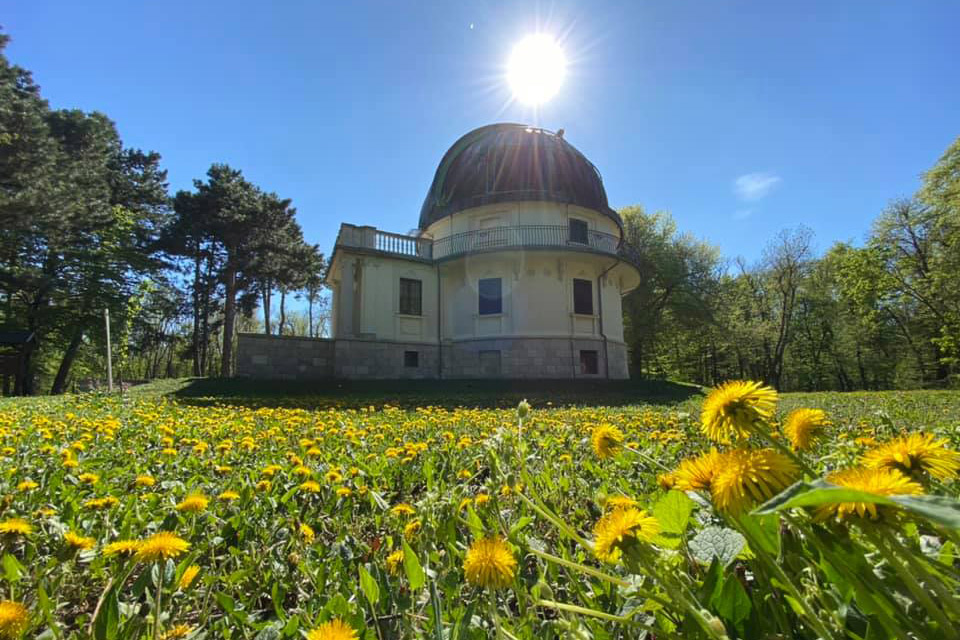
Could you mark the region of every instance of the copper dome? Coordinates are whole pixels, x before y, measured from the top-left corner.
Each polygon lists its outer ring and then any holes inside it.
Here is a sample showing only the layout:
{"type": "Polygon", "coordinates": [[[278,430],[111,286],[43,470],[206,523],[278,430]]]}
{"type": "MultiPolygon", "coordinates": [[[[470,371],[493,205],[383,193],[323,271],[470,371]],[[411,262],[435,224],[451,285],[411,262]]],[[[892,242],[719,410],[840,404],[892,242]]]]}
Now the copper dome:
{"type": "Polygon", "coordinates": [[[470,208],[486,204],[523,201],[546,201],[572,204],[591,209],[609,217],[622,228],[622,219],[609,205],[600,175],[595,166],[579,151],[565,140],[561,134],[521,124],[503,123],[484,126],[465,134],[446,152],[438,168],[420,213],[419,228],[423,230],[445,216],[470,208]]]}

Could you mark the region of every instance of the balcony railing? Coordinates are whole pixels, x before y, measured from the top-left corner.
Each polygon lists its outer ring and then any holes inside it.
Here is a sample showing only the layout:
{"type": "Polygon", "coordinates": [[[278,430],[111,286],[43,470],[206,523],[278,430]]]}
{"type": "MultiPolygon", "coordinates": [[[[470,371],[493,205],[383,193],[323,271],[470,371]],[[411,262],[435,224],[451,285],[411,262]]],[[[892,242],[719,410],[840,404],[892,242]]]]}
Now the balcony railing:
{"type": "Polygon", "coordinates": [[[587,231],[585,235],[575,236],[567,225],[527,225],[482,229],[459,233],[435,240],[381,231],[369,226],[361,227],[342,223],[336,245],[370,250],[428,261],[446,259],[467,254],[516,248],[561,248],[590,251],[617,256],[629,262],[636,262],[635,256],[630,253],[631,248],[614,235],[597,231],[587,231]]]}
{"type": "Polygon", "coordinates": [[[619,237],[604,232],[590,231],[577,239],[572,236],[569,227],[562,225],[521,225],[523,226],[501,227],[463,232],[435,240],[433,248],[433,259],[440,259],[477,252],[513,248],[561,247],[580,250],[584,249],[616,255],[619,242],[619,237]]]}

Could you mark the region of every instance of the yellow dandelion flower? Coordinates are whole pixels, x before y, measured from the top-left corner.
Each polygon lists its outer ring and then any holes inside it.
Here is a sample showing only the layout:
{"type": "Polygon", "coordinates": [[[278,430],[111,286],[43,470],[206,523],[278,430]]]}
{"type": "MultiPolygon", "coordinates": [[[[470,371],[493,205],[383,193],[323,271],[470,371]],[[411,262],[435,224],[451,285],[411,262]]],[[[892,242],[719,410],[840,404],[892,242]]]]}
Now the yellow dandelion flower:
{"type": "Polygon", "coordinates": [[[660,487],[666,490],[669,490],[675,487],[677,481],[676,476],[674,472],[668,472],[657,475],[657,482],[660,487]]]}
{"type": "MultiPolygon", "coordinates": [[[[827,482],[839,486],[883,496],[902,495],[918,495],[924,493],[921,485],[895,469],[885,468],[864,468],[860,467],[833,472],[826,477],[827,482]]],[[[823,521],[835,516],[837,520],[842,520],[849,516],[856,516],[876,520],[880,518],[884,506],[866,502],[840,502],[831,504],[824,504],[815,510],[814,520],[823,521]]]]}
{"type": "Polygon", "coordinates": [[[490,495],[485,493],[479,493],[475,496],[474,501],[475,505],[479,507],[485,504],[491,500],[490,495]]]}
{"type": "Polygon", "coordinates": [[[178,624],[166,631],[161,637],[162,640],[180,640],[189,636],[193,629],[190,625],[184,624],[178,624]]]}
{"type": "Polygon", "coordinates": [[[310,480],[304,482],[299,486],[300,490],[310,493],[316,493],[320,492],[322,488],[320,484],[315,481],[310,480]]]}
{"type": "Polygon", "coordinates": [[[409,540],[413,538],[417,533],[419,533],[422,527],[420,520],[414,520],[404,526],[403,534],[405,538],[409,540]]]}
{"type": "Polygon", "coordinates": [[[711,485],[711,494],[715,506],[720,510],[732,513],[739,513],[755,503],[769,499],[794,482],[800,475],[799,468],[789,457],[771,449],[738,449],[725,454],[723,464],[711,485]]]}
{"type": "Polygon", "coordinates": [[[138,475],[133,483],[137,487],[151,487],[156,484],[156,480],[152,476],[148,475],[138,475]]]}
{"type": "Polygon", "coordinates": [[[269,480],[259,480],[255,486],[256,490],[264,492],[270,491],[272,487],[272,482],[269,480]]]}
{"type": "Polygon", "coordinates": [[[356,640],[358,636],[356,631],[345,622],[339,619],[333,619],[308,632],[306,636],[307,640],[356,640]]]}
{"type": "MultiPolygon", "coordinates": [[[[293,470],[293,474],[303,477],[309,477],[313,473],[311,469],[302,465],[298,465],[293,470]]],[[[272,473],[268,475],[273,475],[272,473]]]]}
{"type": "Polygon", "coordinates": [[[788,415],[784,424],[783,431],[794,450],[804,450],[809,448],[814,438],[821,434],[824,428],[830,424],[824,411],[820,409],[810,409],[802,408],[791,411],[788,415]]]}
{"type": "Polygon", "coordinates": [[[329,470],[325,475],[325,480],[331,484],[335,484],[341,482],[343,478],[342,474],[336,470],[329,470]]]}
{"type": "Polygon", "coordinates": [[[194,493],[187,496],[183,501],[176,505],[176,510],[183,512],[191,512],[195,513],[204,511],[207,507],[209,503],[209,499],[201,493],[194,493]]]}
{"type": "Polygon", "coordinates": [[[471,471],[467,469],[462,469],[457,474],[460,479],[470,479],[473,475],[471,471]]]}
{"type": "Polygon", "coordinates": [[[25,480],[17,484],[17,490],[22,492],[26,492],[31,491],[39,487],[39,484],[31,480],[25,480]]]}
{"type": "Polygon", "coordinates": [[[302,522],[299,526],[299,530],[300,534],[308,543],[313,542],[315,535],[313,528],[308,525],[302,522]]]}
{"type": "Polygon", "coordinates": [[[926,472],[939,479],[944,480],[955,477],[960,469],[960,452],[947,448],[948,440],[926,433],[912,433],[883,444],[863,455],[862,462],[866,467],[878,469],[883,468],[899,470],[908,476],[919,472],[926,472]]]}
{"type": "Polygon", "coordinates": [[[714,389],[704,401],[701,417],[701,430],[708,438],[721,443],[728,443],[748,436],[754,426],[772,417],[777,399],[777,392],[772,388],[764,385],[760,382],[744,381],[730,381],[714,389]]]}
{"type": "Polygon", "coordinates": [[[107,497],[90,499],[84,502],[85,507],[96,510],[103,509],[107,509],[118,504],[119,500],[113,496],[105,496],[107,497]]]}
{"type": "Polygon", "coordinates": [[[70,531],[69,531],[64,534],[64,539],[71,548],[83,550],[87,550],[91,549],[95,546],[96,542],[95,538],[82,536],[70,531]]]}
{"type": "Polygon", "coordinates": [[[7,640],[14,640],[20,637],[26,629],[29,618],[29,612],[25,606],[19,603],[7,600],[0,602],[0,638],[7,640]]]}
{"type": "Polygon", "coordinates": [[[591,436],[591,441],[593,449],[598,458],[605,459],[615,456],[622,448],[624,437],[622,432],[611,425],[607,424],[600,424],[593,429],[591,436]]]}
{"type": "Polygon", "coordinates": [[[218,495],[218,499],[225,501],[232,501],[236,500],[240,498],[240,494],[233,490],[226,490],[218,495]]]}
{"type": "Polygon", "coordinates": [[[635,507],[637,506],[637,502],[633,499],[622,495],[616,495],[612,496],[608,496],[605,500],[603,505],[605,509],[609,510],[616,509],[635,507]]]}
{"type": "Polygon", "coordinates": [[[403,549],[398,549],[389,554],[386,559],[387,570],[392,575],[399,575],[400,572],[403,565],[405,555],[403,549]]]}
{"type": "Polygon", "coordinates": [[[476,586],[497,588],[509,586],[514,577],[517,563],[509,546],[501,539],[497,537],[477,539],[471,546],[466,555],[463,566],[468,582],[476,586]]]}
{"type": "Polygon", "coordinates": [[[174,558],[180,555],[190,548],[190,543],[179,537],[174,533],[165,531],[159,532],[142,541],[141,545],[136,554],[136,559],[141,562],[150,562],[164,560],[168,558],[174,558]]]}
{"type": "Polygon", "coordinates": [[[683,460],[675,471],[671,473],[674,487],[682,491],[699,490],[705,490],[709,491],[714,480],[724,465],[726,454],[713,449],[711,451],[696,457],[683,460]]]}
{"type": "Polygon", "coordinates": [[[621,555],[623,547],[635,541],[649,542],[660,532],[660,525],[656,518],[648,514],[644,511],[633,508],[623,508],[613,510],[601,518],[594,527],[594,551],[597,557],[603,561],[612,563],[617,561],[621,555]]]}
{"type": "Polygon", "coordinates": [[[182,591],[187,590],[191,585],[199,573],[200,571],[200,567],[194,564],[187,567],[182,574],[178,583],[178,588],[182,591]]]}
{"type": "Polygon", "coordinates": [[[100,479],[99,475],[94,473],[87,472],[79,475],[78,479],[81,483],[88,484],[92,485],[97,483],[100,479]]]}
{"type": "Polygon", "coordinates": [[[138,540],[120,540],[108,544],[104,547],[102,552],[104,556],[112,556],[117,555],[126,556],[130,556],[139,551],[142,542],[138,540]]]}
{"type": "Polygon", "coordinates": [[[410,505],[406,503],[400,503],[391,508],[391,513],[398,516],[411,516],[416,513],[415,509],[410,505]]]}
{"type": "Polygon", "coordinates": [[[29,535],[33,531],[33,527],[27,520],[20,518],[12,518],[0,522],[0,533],[5,534],[29,535]]]}

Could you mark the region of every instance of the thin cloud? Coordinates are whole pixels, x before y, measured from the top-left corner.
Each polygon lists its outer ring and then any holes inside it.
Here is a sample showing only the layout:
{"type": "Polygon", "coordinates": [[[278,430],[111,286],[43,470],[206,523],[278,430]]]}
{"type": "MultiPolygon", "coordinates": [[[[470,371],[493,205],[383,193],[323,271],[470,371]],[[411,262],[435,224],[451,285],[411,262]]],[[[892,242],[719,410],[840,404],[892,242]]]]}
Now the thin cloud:
{"type": "Polygon", "coordinates": [[[734,182],[734,192],[740,200],[749,201],[756,201],[765,197],[782,181],[780,177],[768,172],[758,172],[743,175],[737,178],[734,182]]]}
{"type": "Polygon", "coordinates": [[[749,217],[753,214],[753,209],[741,209],[734,212],[733,217],[734,220],[743,220],[749,217]]]}

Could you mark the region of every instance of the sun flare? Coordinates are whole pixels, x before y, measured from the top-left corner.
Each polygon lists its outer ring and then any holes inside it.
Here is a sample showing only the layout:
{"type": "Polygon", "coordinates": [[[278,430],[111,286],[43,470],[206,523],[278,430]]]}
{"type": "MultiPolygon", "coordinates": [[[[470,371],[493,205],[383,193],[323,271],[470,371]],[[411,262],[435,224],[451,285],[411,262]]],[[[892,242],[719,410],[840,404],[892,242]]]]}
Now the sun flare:
{"type": "Polygon", "coordinates": [[[528,105],[538,105],[552,98],[560,90],[566,75],[566,59],[562,49],[552,36],[537,33],[526,37],[514,47],[509,59],[507,75],[510,86],[517,100],[528,105]]]}

